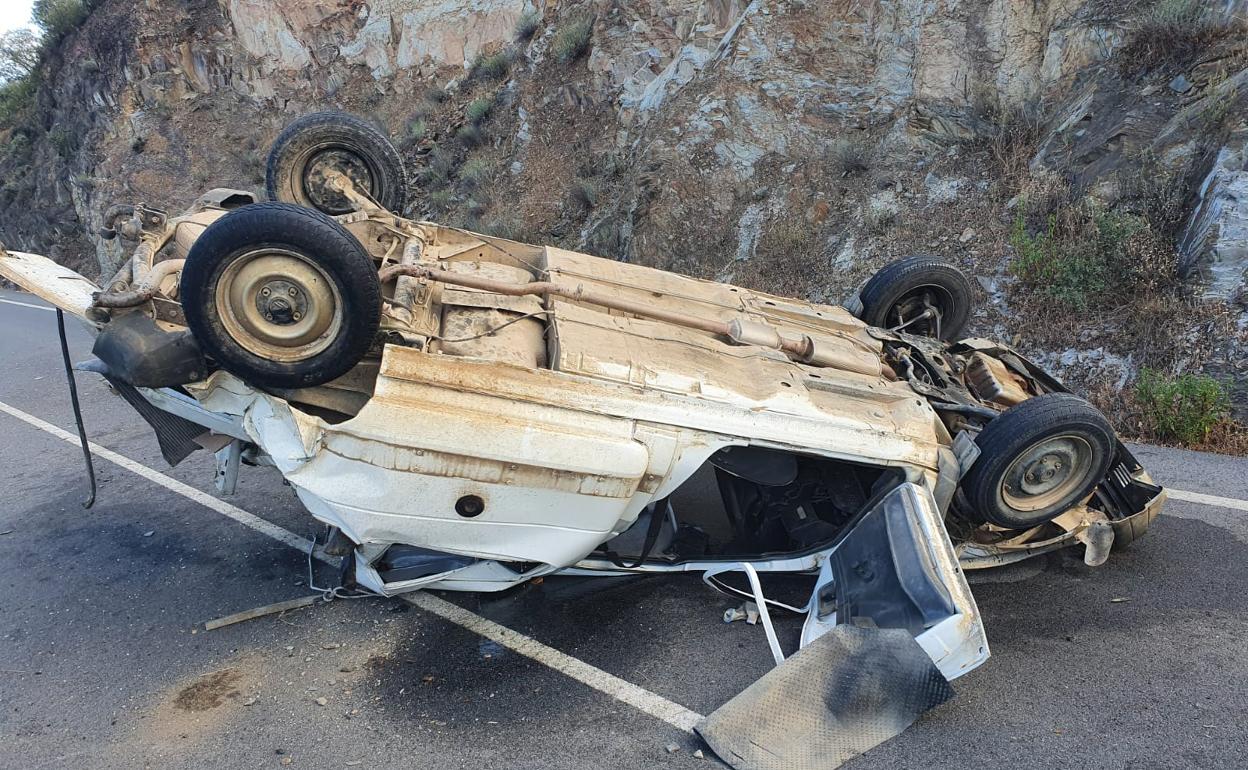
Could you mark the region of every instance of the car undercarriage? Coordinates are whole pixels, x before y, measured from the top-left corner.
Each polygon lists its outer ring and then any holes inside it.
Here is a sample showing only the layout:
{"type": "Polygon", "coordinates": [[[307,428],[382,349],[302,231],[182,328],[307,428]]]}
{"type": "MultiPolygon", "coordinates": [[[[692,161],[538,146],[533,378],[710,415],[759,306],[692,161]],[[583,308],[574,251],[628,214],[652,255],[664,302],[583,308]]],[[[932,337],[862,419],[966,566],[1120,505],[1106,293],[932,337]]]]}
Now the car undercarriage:
{"type": "MultiPolygon", "coordinates": [[[[860,633],[904,631],[943,679],[953,679],[988,659],[987,641],[963,570],[998,566],[1060,548],[1082,546],[1086,564],[1097,565],[1145,531],[1166,498],[1096,410],[1008,345],[959,336],[972,315],[970,282],[952,265],[920,256],[888,265],[842,306],[819,305],[556,248],[531,245],[399,216],[407,194],[387,140],[358,119],[317,114],[284,131],[270,156],[269,203],[239,190],[213,189],[178,217],[147,205],[117,206],[104,216],[104,235],[137,242],[132,256],[102,287],[33,253],[3,252],[0,274],[82,320],[97,335],[92,359],[78,366],[100,374],[151,424],[170,464],[202,448],[216,453],[218,491],[230,494],[244,466],[274,467],[329,533],[325,549],[343,557],[344,589],[391,595],[422,589],[500,591],[549,574],[593,576],[689,572],[750,602],[759,613],[778,664],[786,658],[768,620],[770,610],[804,612],[803,651],[860,633]],[[793,608],[766,598],[759,573],[805,573],[815,580],[807,605],[793,608]]],[[[917,662],[906,676],[932,675],[917,662]]]]}

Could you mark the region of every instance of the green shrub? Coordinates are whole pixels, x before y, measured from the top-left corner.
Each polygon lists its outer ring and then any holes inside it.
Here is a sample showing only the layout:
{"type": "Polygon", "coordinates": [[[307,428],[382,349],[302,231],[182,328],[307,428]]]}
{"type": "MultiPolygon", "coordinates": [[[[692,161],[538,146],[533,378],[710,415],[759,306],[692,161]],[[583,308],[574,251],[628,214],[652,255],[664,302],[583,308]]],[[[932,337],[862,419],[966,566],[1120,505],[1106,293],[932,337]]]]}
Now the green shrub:
{"type": "Polygon", "coordinates": [[[1145,427],[1157,438],[1189,444],[1196,444],[1206,439],[1212,429],[1230,416],[1230,399],[1224,386],[1213,378],[1203,375],[1185,374],[1174,377],[1143,368],[1135,388],[1135,396],[1140,406],[1145,427]]]}
{"type": "Polygon", "coordinates": [[[529,12],[522,15],[517,21],[514,28],[514,33],[515,39],[519,42],[526,42],[532,38],[540,25],[542,15],[537,12],[529,12]]]}
{"type": "Polygon", "coordinates": [[[459,174],[459,180],[471,187],[475,187],[491,179],[494,173],[493,164],[482,158],[474,158],[467,161],[461,168],[459,174]]]}
{"type": "Polygon", "coordinates": [[[78,141],[76,136],[71,132],[63,128],[59,128],[49,132],[48,137],[53,146],[61,157],[66,158],[74,154],[78,148],[78,141]]]}
{"type": "Polygon", "coordinates": [[[33,142],[30,135],[24,131],[15,130],[10,136],[4,152],[4,158],[20,164],[29,162],[33,149],[33,142]]]}
{"type": "Polygon", "coordinates": [[[1010,240],[1016,252],[1011,271],[1030,287],[1076,309],[1086,309],[1091,301],[1105,294],[1111,289],[1125,293],[1137,292],[1147,284],[1153,288],[1160,276],[1149,276],[1144,272],[1157,269],[1154,245],[1150,239],[1132,240],[1136,235],[1147,231],[1147,225],[1139,218],[1084,205],[1069,206],[1049,216],[1046,229],[1033,235],[1027,231],[1023,202],[1015,221],[1010,240]],[[1146,254],[1150,257],[1146,265],[1136,258],[1146,254]]]}
{"type": "Polygon", "coordinates": [[[593,20],[589,17],[581,17],[570,22],[558,30],[552,43],[552,51],[558,60],[566,63],[574,61],[586,53],[589,48],[593,27],[593,20]]]}
{"type": "Polygon", "coordinates": [[[488,98],[477,98],[470,102],[465,109],[465,117],[471,124],[479,124],[489,115],[493,108],[493,100],[488,98]]]}
{"type": "Polygon", "coordinates": [[[508,52],[504,51],[489,55],[483,52],[478,55],[473,63],[472,72],[473,77],[489,80],[500,80],[508,74],[511,64],[511,57],[508,52]]]}
{"type": "Polygon", "coordinates": [[[426,136],[428,129],[426,121],[422,119],[417,119],[409,123],[407,132],[410,140],[414,142],[418,142],[426,136]]]}
{"type": "Polygon", "coordinates": [[[450,208],[453,202],[453,197],[450,191],[446,190],[437,190],[429,194],[428,198],[428,202],[431,208],[437,212],[444,212],[450,208]]]}
{"type": "Polygon", "coordinates": [[[478,127],[472,124],[464,124],[456,133],[456,139],[466,148],[474,148],[480,145],[484,140],[484,134],[478,127]]]}
{"type": "Polygon", "coordinates": [[[16,123],[21,116],[27,112],[34,103],[38,83],[33,75],[18,79],[0,84],[0,127],[8,127],[16,123]]]}

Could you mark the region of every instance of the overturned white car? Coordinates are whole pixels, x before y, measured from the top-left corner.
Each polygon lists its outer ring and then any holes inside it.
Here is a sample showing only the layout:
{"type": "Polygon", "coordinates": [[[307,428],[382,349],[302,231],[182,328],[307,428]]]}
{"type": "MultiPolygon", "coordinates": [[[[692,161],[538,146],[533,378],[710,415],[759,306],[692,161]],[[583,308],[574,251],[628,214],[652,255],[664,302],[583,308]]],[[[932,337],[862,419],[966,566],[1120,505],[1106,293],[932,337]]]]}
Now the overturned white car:
{"type": "MultiPolygon", "coordinates": [[[[139,242],[132,259],[102,288],[40,256],[9,251],[0,256],[0,274],[89,323],[98,334],[91,369],[107,377],[155,428],[166,458],[175,463],[200,446],[217,452],[219,487],[228,493],[242,465],[275,466],[312,514],[333,528],[329,549],[349,560],[353,584],[386,595],[423,588],[496,592],[541,575],[696,572],[729,591],[717,574],[742,570],[767,622],[758,573],[787,572],[816,575],[802,640],[805,647],[835,628],[889,630],[914,640],[946,680],[983,663],[989,651],[963,569],[993,566],[1077,544],[1091,565],[1144,532],[1164,497],[1097,411],[1008,346],[980,339],[957,340],[971,313],[972,291],[960,271],[935,259],[913,258],[884,267],[846,307],[817,305],[555,248],[529,245],[401,217],[406,194],[402,164],[384,135],[351,116],[324,112],[298,121],[280,137],[269,159],[269,203],[239,191],[213,190],[181,217],[145,206],[117,207],[107,217],[108,232],[139,242]]],[[[763,766],[721,742],[715,748],[745,766],[763,766]]]]}

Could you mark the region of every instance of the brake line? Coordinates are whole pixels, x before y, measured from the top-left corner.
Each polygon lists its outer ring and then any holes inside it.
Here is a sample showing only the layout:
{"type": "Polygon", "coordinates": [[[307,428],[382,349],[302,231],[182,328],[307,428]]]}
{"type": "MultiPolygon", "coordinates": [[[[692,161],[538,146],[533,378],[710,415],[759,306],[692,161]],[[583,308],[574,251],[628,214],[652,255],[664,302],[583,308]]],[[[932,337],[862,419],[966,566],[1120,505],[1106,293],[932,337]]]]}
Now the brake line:
{"type": "MultiPolygon", "coordinates": [[[[750,600],[758,598],[748,592],[733,586],[713,575],[709,576],[703,575],[703,581],[710,587],[726,595],[731,595],[750,600]]],[[[768,598],[764,601],[771,607],[800,615],[809,613],[809,603],[803,607],[797,607],[768,598]]]]}
{"type": "Polygon", "coordinates": [[[59,339],[67,381],[79,439],[83,454],[90,486],[89,495],[82,505],[86,509],[90,509],[95,503],[97,492],[97,485],[93,462],[83,421],[72,364],[70,358],[64,322],[63,311],[58,307],[56,311],[59,339]]]}
{"type": "Polygon", "coordinates": [[[772,655],[777,666],[783,663],[785,658],[776,633],[772,623],[768,607],[771,602],[764,596],[757,572],[753,565],[748,562],[739,562],[721,565],[705,571],[703,575],[704,582],[714,587],[711,581],[718,573],[741,570],[745,573],[750,584],[754,600],[759,609],[759,614],[772,655]]]}
{"type": "Polygon", "coordinates": [[[354,599],[377,598],[383,595],[358,587],[354,593],[350,592],[343,585],[324,587],[316,585],[314,577],[313,557],[318,541],[318,537],[314,535],[307,551],[308,587],[326,603],[336,599],[354,599]]]}

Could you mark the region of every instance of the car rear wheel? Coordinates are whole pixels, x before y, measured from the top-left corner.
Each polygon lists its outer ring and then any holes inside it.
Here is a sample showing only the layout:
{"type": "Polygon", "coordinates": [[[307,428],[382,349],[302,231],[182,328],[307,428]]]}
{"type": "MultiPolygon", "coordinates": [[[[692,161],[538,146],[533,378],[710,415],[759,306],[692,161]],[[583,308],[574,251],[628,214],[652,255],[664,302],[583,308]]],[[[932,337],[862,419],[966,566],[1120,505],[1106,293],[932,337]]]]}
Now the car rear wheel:
{"type": "Polygon", "coordinates": [[[994,524],[1011,529],[1026,529],[1051,520],[1090,494],[1104,478],[1114,457],[1115,439],[1112,429],[1103,415],[1085,400],[1068,393],[1053,393],[1034,397],[1011,408],[985,426],[975,441],[982,452],[963,480],[963,491],[975,514],[994,524]]]}
{"type": "Polygon", "coordinates": [[[400,155],[387,136],[362,119],[346,113],[330,111],[311,114],[298,119],[284,129],[271,148],[266,165],[266,189],[270,200],[294,203],[316,209],[332,216],[350,212],[354,208],[350,201],[330,183],[331,174],[338,172],[349,178],[354,186],[390,212],[402,213],[408,198],[407,182],[400,155]]]}
{"type": "Polygon", "coordinates": [[[317,211],[285,203],[264,203],[239,208],[211,224],[194,243],[182,273],[180,291],[188,326],[203,350],[223,368],[255,386],[288,389],[317,385],[341,376],[357,364],[367,352],[379,327],[380,291],[376,267],[360,243],[343,226],[317,211]]]}
{"type": "Polygon", "coordinates": [[[896,261],[883,267],[869,280],[860,293],[862,309],[859,318],[872,326],[950,341],[958,339],[970,318],[974,303],[974,293],[968,278],[954,265],[933,257],[913,256],[896,261]]]}

